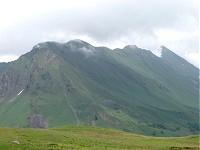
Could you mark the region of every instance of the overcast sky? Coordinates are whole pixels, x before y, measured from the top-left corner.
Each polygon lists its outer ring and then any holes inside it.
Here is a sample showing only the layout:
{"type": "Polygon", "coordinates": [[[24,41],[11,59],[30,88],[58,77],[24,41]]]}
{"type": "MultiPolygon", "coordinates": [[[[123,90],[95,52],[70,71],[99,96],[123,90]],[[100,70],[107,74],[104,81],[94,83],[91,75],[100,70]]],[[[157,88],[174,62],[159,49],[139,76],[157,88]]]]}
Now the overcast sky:
{"type": "Polygon", "coordinates": [[[38,43],[47,41],[66,42],[73,39],[81,39],[95,46],[103,45],[113,49],[118,47],[121,48],[129,44],[150,50],[155,54],[159,54],[161,45],[163,45],[170,49],[196,66],[199,64],[199,34],[199,23],[198,0],[0,0],[0,62],[15,60],[21,55],[31,50],[33,46],[38,43]]]}

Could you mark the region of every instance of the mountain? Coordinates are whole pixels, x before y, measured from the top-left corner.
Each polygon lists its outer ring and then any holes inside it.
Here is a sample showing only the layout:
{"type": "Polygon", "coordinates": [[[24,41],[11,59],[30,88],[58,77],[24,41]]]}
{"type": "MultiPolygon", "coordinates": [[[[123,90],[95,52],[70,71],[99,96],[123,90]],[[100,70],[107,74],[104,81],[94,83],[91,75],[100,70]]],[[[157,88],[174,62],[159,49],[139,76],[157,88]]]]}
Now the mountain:
{"type": "Polygon", "coordinates": [[[139,48],[133,45],[129,45],[121,49],[116,49],[112,50],[105,47],[95,47],[86,42],[79,40],[73,40],[66,43],[46,42],[35,45],[31,51],[21,57],[17,60],[10,63],[3,69],[1,69],[0,88],[0,126],[13,127],[51,127],[69,125],[84,125],[114,128],[146,135],[169,136],[179,136],[199,133],[199,69],[163,46],[162,49],[162,57],[158,57],[150,51],[139,48]]]}

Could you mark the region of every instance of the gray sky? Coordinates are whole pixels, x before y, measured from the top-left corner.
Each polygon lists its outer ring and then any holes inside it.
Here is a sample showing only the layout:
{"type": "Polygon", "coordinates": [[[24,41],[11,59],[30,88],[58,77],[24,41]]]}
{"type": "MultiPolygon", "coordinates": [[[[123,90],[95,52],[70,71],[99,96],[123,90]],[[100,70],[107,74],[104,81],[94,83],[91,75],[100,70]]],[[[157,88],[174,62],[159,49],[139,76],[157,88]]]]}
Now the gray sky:
{"type": "Polygon", "coordinates": [[[111,48],[121,48],[128,44],[135,45],[139,47],[151,50],[155,54],[159,55],[160,51],[160,46],[164,45],[193,64],[198,66],[199,62],[199,49],[198,45],[199,41],[199,23],[198,0],[4,0],[0,0],[1,3],[0,8],[0,62],[9,61],[16,59],[21,55],[31,50],[34,45],[41,42],[49,41],[66,42],[73,39],[82,39],[96,46],[102,45],[111,48]]]}

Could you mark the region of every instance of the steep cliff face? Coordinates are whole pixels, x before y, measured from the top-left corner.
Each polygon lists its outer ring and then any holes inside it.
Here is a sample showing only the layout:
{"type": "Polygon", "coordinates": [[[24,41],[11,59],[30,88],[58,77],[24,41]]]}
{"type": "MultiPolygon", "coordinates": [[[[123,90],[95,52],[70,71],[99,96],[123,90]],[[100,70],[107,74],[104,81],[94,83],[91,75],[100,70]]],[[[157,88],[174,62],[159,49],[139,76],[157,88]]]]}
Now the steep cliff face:
{"type": "Polygon", "coordinates": [[[19,92],[19,88],[27,90],[31,87],[37,88],[38,83],[37,81],[41,78],[48,80],[48,82],[52,81],[50,80],[51,76],[49,72],[45,70],[44,66],[49,64],[49,62],[51,66],[52,64],[55,68],[58,62],[58,61],[55,54],[48,50],[45,46],[45,45],[41,44],[41,48],[37,46],[34,47],[32,51],[27,54],[22,56],[17,60],[13,62],[9,63],[9,65],[6,71],[1,75],[0,80],[0,100],[6,96],[12,93],[14,94],[15,93],[19,92]]]}
{"type": "Polygon", "coordinates": [[[119,49],[111,50],[105,47],[95,47],[81,40],[74,40],[66,43],[47,42],[38,44],[28,53],[22,56],[17,60],[11,63],[0,71],[0,126],[38,127],[53,126],[71,125],[91,125],[117,128],[122,130],[151,135],[152,132],[162,136],[185,135],[196,133],[199,131],[198,124],[198,98],[199,94],[198,69],[167,49],[164,50],[162,57],[158,57],[149,51],[133,46],[127,46],[123,49],[119,49]]]}
{"type": "Polygon", "coordinates": [[[0,99],[2,99],[7,93],[8,95],[9,90],[11,90],[11,85],[10,85],[12,77],[11,76],[8,72],[4,74],[3,74],[0,80],[1,82],[1,87],[0,92],[1,98],[0,99]]]}

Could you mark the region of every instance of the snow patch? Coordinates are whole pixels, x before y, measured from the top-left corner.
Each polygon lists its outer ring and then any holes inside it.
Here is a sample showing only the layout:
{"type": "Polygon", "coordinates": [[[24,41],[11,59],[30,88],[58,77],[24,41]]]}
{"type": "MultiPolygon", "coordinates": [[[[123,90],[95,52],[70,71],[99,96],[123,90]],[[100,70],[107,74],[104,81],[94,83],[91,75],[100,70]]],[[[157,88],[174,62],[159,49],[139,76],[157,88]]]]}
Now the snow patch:
{"type": "Polygon", "coordinates": [[[19,96],[24,90],[24,89],[20,91],[17,95],[19,96]]]}

